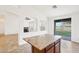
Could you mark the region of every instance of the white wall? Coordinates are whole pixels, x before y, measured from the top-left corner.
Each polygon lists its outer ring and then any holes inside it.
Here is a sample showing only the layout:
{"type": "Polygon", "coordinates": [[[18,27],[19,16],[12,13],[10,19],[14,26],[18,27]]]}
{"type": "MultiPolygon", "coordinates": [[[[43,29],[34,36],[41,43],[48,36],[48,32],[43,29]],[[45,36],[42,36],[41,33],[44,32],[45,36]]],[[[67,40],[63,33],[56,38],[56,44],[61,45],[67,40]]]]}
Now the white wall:
{"type": "Polygon", "coordinates": [[[54,20],[59,19],[67,18],[71,17],[71,40],[75,42],[78,42],[79,44],[79,12],[77,13],[75,13],[67,15],[63,15],[55,17],[49,17],[49,28],[50,30],[47,32],[54,34],[54,20]],[[50,25],[51,25],[51,26],[50,27],[50,25]],[[53,28],[51,28],[51,27],[52,27],[53,28]]]}
{"type": "Polygon", "coordinates": [[[0,19],[0,34],[4,34],[4,19],[0,19]]]}
{"type": "Polygon", "coordinates": [[[18,17],[15,15],[9,14],[11,13],[6,13],[5,18],[5,32],[6,36],[8,34],[17,34],[18,32],[18,25],[19,27],[18,17]]]}
{"type": "Polygon", "coordinates": [[[73,40],[71,41],[78,42],[79,44],[79,14],[75,14],[77,15],[73,15],[72,18],[72,32],[71,30],[72,34],[70,35],[72,35],[71,39],[73,40]]]}

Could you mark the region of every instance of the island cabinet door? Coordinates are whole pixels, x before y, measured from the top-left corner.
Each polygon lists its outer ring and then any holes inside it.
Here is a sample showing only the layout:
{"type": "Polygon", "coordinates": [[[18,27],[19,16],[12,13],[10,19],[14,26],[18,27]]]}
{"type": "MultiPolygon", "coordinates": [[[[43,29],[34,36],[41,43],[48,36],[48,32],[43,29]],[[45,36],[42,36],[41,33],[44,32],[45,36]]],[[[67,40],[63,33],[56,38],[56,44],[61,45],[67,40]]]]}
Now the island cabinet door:
{"type": "Polygon", "coordinates": [[[36,48],[33,46],[32,47],[32,53],[45,53],[44,49],[42,50],[40,50],[36,48]]]}
{"type": "Polygon", "coordinates": [[[54,43],[50,44],[50,45],[46,47],[46,53],[54,53],[55,52],[54,47],[54,43]]]}
{"type": "Polygon", "coordinates": [[[47,53],[54,53],[54,47],[50,48],[50,49],[45,52],[47,53]]]}
{"type": "Polygon", "coordinates": [[[57,42],[55,45],[55,53],[60,53],[60,42],[57,42]]]}

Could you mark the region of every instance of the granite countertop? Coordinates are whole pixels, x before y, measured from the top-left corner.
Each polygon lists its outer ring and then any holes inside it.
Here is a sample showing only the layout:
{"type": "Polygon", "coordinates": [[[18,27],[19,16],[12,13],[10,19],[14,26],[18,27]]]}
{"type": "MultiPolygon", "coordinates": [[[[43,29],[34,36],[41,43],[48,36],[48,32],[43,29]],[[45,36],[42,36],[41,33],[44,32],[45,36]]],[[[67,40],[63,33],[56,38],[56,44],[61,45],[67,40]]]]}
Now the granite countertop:
{"type": "Polygon", "coordinates": [[[43,35],[36,36],[32,37],[26,38],[24,40],[29,43],[33,46],[40,50],[44,49],[45,48],[50,44],[56,41],[57,40],[59,39],[54,39],[53,35],[49,34],[45,34],[43,35]]]}

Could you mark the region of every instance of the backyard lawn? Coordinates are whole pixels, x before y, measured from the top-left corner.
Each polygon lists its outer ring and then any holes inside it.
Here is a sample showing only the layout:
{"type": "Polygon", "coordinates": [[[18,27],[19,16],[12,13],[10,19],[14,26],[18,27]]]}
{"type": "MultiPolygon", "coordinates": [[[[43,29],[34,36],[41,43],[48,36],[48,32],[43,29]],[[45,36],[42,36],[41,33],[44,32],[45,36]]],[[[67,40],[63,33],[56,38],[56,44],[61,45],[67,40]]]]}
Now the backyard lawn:
{"type": "Polygon", "coordinates": [[[55,34],[56,35],[68,36],[71,36],[71,32],[65,31],[56,31],[55,34]]]}

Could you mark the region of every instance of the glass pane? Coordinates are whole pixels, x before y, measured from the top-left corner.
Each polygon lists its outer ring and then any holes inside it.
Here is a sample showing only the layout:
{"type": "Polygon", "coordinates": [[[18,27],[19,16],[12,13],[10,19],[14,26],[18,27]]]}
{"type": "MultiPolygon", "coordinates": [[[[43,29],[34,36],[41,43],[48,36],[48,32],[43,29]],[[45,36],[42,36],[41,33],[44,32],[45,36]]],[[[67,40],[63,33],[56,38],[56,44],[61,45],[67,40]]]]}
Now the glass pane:
{"type": "Polygon", "coordinates": [[[63,38],[68,40],[69,39],[70,41],[71,37],[71,21],[61,21],[59,22],[55,22],[55,35],[59,35],[63,37],[63,38]]]}

